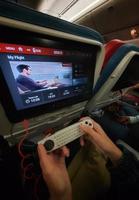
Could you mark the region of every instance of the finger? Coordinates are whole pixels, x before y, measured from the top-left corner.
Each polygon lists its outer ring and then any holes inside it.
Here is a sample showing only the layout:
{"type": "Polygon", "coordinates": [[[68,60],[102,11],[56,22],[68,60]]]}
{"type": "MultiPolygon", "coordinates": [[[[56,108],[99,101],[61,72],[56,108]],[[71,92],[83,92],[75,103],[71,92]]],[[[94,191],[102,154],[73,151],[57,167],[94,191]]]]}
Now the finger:
{"type": "Polygon", "coordinates": [[[90,117],[86,116],[79,119],[81,120],[78,121],[82,121],[86,119],[92,119],[90,117]]]}
{"type": "Polygon", "coordinates": [[[53,131],[51,130],[46,130],[42,133],[45,135],[45,139],[46,138],[52,135],[53,131]]]}
{"type": "Polygon", "coordinates": [[[62,152],[64,157],[69,157],[70,155],[70,150],[65,146],[62,147],[62,152]]]}
{"type": "Polygon", "coordinates": [[[84,136],[80,137],[80,145],[83,146],[89,141],[91,141],[91,136],[89,134],[85,134],[87,135],[82,135],[84,136]]]}
{"type": "Polygon", "coordinates": [[[80,120],[90,119],[91,120],[93,124],[93,128],[97,130],[97,129],[100,130],[100,129],[103,130],[101,127],[96,121],[89,117],[85,117],[80,120]]]}
{"type": "Polygon", "coordinates": [[[86,133],[91,136],[95,135],[94,134],[94,132],[97,132],[93,129],[92,128],[92,127],[80,124],[82,125],[79,126],[82,131],[84,131],[84,133],[86,133]]]}
{"type": "MultiPolygon", "coordinates": [[[[102,128],[100,132],[99,132],[85,125],[80,125],[81,129],[86,133],[87,133],[89,137],[88,138],[90,141],[96,144],[98,144],[100,141],[101,140],[105,137],[106,139],[107,136],[103,130],[102,128]]],[[[99,128],[98,126],[97,128],[99,128]]]]}
{"type": "Polygon", "coordinates": [[[43,144],[38,144],[37,148],[38,152],[39,158],[44,158],[42,157],[46,156],[47,152],[43,144]]]}
{"type": "Polygon", "coordinates": [[[79,128],[81,132],[89,134],[91,130],[90,131],[91,128],[85,125],[81,124],[80,123],[79,128]]]}
{"type": "Polygon", "coordinates": [[[80,137],[80,145],[83,146],[85,145],[84,137],[82,137],[84,136],[80,137]]]}
{"type": "Polygon", "coordinates": [[[70,153],[69,149],[65,146],[62,147],[57,149],[52,152],[52,154],[55,154],[59,159],[63,158],[62,159],[66,157],[69,157],[70,153]]]}
{"type": "Polygon", "coordinates": [[[48,157],[49,157],[49,155],[46,150],[44,146],[45,145],[40,144],[39,143],[37,147],[39,159],[40,161],[40,165],[42,169],[42,171],[45,167],[46,163],[48,164],[50,163],[46,162],[48,157]]]}
{"type": "MultiPolygon", "coordinates": [[[[103,146],[105,142],[106,138],[108,140],[111,140],[107,137],[106,133],[105,135],[100,133],[99,135],[98,132],[93,129],[89,129],[91,128],[84,125],[81,125],[81,129],[85,132],[89,134],[88,135],[90,138],[90,140],[96,147],[100,152],[104,153],[103,146]]],[[[99,128],[98,126],[97,128],[99,128]]]]}
{"type": "Polygon", "coordinates": [[[99,134],[105,134],[104,130],[102,128],[98,123],[93,120],[93,129],[99,134]]]}

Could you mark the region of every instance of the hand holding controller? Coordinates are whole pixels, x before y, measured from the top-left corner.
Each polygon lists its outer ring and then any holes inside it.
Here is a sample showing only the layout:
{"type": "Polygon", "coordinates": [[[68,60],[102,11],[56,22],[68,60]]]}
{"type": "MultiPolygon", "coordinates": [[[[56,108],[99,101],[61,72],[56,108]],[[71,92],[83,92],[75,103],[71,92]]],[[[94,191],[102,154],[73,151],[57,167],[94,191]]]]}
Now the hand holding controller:
{"type": "Polygon", "coordinates": [[[59,148],[69,143],[78,138],[84,134],[84,132],[83,132],[79,129],[79,125],[82,124],[87,126],[91,126],[93,129],[93,124],[91,119],[88,117],[85,118],[81,121],[67,127],[60,130],[56,132],[52,135],[39,141],[38,144],[43,144],[48,152],[50,152],[59,148]]]}

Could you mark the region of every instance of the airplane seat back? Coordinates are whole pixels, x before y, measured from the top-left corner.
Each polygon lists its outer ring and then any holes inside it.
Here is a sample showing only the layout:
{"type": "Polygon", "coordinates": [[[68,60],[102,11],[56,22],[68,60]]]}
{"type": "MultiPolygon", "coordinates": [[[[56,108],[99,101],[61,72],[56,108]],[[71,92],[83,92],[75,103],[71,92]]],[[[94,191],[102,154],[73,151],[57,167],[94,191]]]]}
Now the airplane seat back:
{"type": "Polygon", "coordinates": [[[103,107],[110,104],[110,103],[114,102],[118,95],[115,91],[119,91],[123,89],[124,88],[129,87],[131,84],[129,79],[131,79],[136,83],[139,79],[138,67],[139,63],[139,47],[136,46],[131,44],[123,44],[122,46],[117,49],[108,62],[103,70],[103,71],[98,80],[94,89],[94,96],[91,101],[90,104],[92,103],[92,106],[90,112],[96,109],[97,108],[103,107]]]}
{"type": "MultiPolygon", "coordinates": [[[[105,45],[105,55],[104,62],[103,64],[101,73],[103,73],[103,71],[106,66],[108,62],[111,58],[112,56],[117,50],[119,48],[123,45],[125,44],[129,44],[139,46],[139,40],[135,39],[136,40],[123,41],[118,39],[114,39],[110,41],[106,44],[105,45]]],[[[132,101],[136,101],[135,102],[139,103],[139,99],[138,96],[131,94],[133,95],[129,94],[128,95],[127,97],[132,101]]]]}
{"type": "MultiPolygon", "coordinates": [[[[103,72],[103,71],[105,68],[108,62],[111,58],[114,53],[115,53],[118,48],[124,44],[125,44],[125,41],[123,41],[118,39],[114,39],[110,41],[104,45],[105,51],[105,56],[101,71],[100,75],[101,77],[101,75],[103,72]]],[[[94,89],[94,93],[96,93],[96,89],[94,89]]]]}
{"type": "Polygon", "coordinates": [[[103,85],[107,80],[112,73],[116,68],[121,61],[127,56],[127,54],[133,51],[137,51],[137,53],[139,48],[137,46],[130,44],[124,44],[122,45],[121,43],[122,46],[118,48],[108,61],[106,65],[105,66],[105,67],[102,72],[101,75],[98,80],[95,87],[94,91],[95,95],[97,91],[98,93],[98,91],[103,85]]]}
{"type": "MultiPolygon", "coordinates": [[[[20,43],[24,48],[26,45],[38,47],[45,47],[47,44],[47,38],[50,47],[56,48],[62,48],[62,44],[66,50],[70,50],[75,44],[73,43],[78,43],[80,50],[85,49],[84,56],[89,56],[86,49],[89,48],[89,52],[93,58],[92,65],[90,66],[92,70],[92,74],[90,73],[92,77],[88,79],[92,84],[89,91],[92,96],[92,89],[96,82],[100,74],[104,58],[104,51],[103,38],[100,33],[90,28],[71,23],[64,20],[53,17],[19,5],[10,2],[0,1],[0,24],[1,30],[0,34],[1,42],[5,44],[12,44],[17,47],[20,43]],[[94,53],[95,54],[90,50],[94,49],[94,53]],[[10,31],[10,37],[8,36],[10,31]],[[63,45],[67,45],[66,47],[63,45]]],[[[86,100],[82,100],[73,104],[69,106],[68,104],[64,107],[62,103],[52,102],[52,108],[61,105],[61,109],[54,110],[48,113],[44,113],[45,108],[41,114],[35,116],[35,111],[40,113],[40,109],[35,106],[31,109],[30,109],[33,115],[31,116],[28,109],[20,109],[21,112],[25,119],[29,119],[30,125],[29,130],[32,131],[37,128],[43,125],[50,127],[51,126],[59,124],[59,123],[63,125],[63,120],[69,120],[69,123],[75,119],[79,118],[88,100],[86,100]],[[28,115],[28,112],[30,116],[25,117],[25,111],[28,115]],[[34,112],[32,112],[33,108],[34,112]]],[[[7,138],[11,138],[11,126],[12,124],[12,133],[19,138],[24,132],[20,118],[20,115],[19,118],[20,122],[18,123],[11,124],[7,117],[5,113],[7,114],[2,104],[0,104],[0,121],[1,133],[7,138]]],[[[17,117],[18,111],[14,114],[12,118],[17,117]]],[[[13,109],[7,109],[8,114],[13,109]]],[[[72,102],[67,99],[68,103],[72,102]]],[[[67,101],[65,99],[64,103],[67,101]]],[[[73,63],[75,62],[73,59],[73,63]]],[[[81,62],[80,60],[77,62],[81,62]]],[[[12,90],[8,92],[12,92],[12,90]]],[[[83,93],[83,97],[85,96],[83,93]]],[[[23,91],[20,92],[23,93],[23,91]]]]}

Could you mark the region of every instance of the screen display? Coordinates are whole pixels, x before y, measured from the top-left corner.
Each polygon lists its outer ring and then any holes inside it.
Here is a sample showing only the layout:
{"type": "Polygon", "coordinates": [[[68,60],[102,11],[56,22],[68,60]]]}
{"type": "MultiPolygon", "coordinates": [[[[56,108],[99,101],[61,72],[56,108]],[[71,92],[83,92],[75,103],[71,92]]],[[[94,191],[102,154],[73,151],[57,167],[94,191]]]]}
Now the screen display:
{"type": "Polygon", "coordinates": [[[4,79],[9,91],[11,98],[16,109],[19,111],[35,107],[42,105],[50,105],[55,102],[64,101],[68,99],[76,100],[76,99],[80,100],[89,98],[92,93],[93,82],[94,62],[94,56],[90,51],[65,49],[48,47],[34,46],[19,44],[0,43],[0,66],[4,79]]]}

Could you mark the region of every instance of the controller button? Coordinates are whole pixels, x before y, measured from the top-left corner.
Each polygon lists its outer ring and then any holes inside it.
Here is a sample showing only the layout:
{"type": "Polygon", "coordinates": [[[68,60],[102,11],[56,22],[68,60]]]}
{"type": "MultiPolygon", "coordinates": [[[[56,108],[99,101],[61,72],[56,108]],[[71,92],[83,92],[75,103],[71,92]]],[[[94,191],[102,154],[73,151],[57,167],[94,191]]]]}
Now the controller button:
{"type": "Polygon", "coordinates": [[[88,124],[88,121],[85,121],[85,124],[88,124]]]}
{"type": "Polygon", "coordinates": [[[89,126],[92,126],[92,123],[89,123],[89,126]]]}
{"type": "Polygon", "coordinates": [[[54,147],[54,142],[51,140],[47,140],[44,144],[45,147],[47,151],[49,151],[53,149],[54,147]]]}

